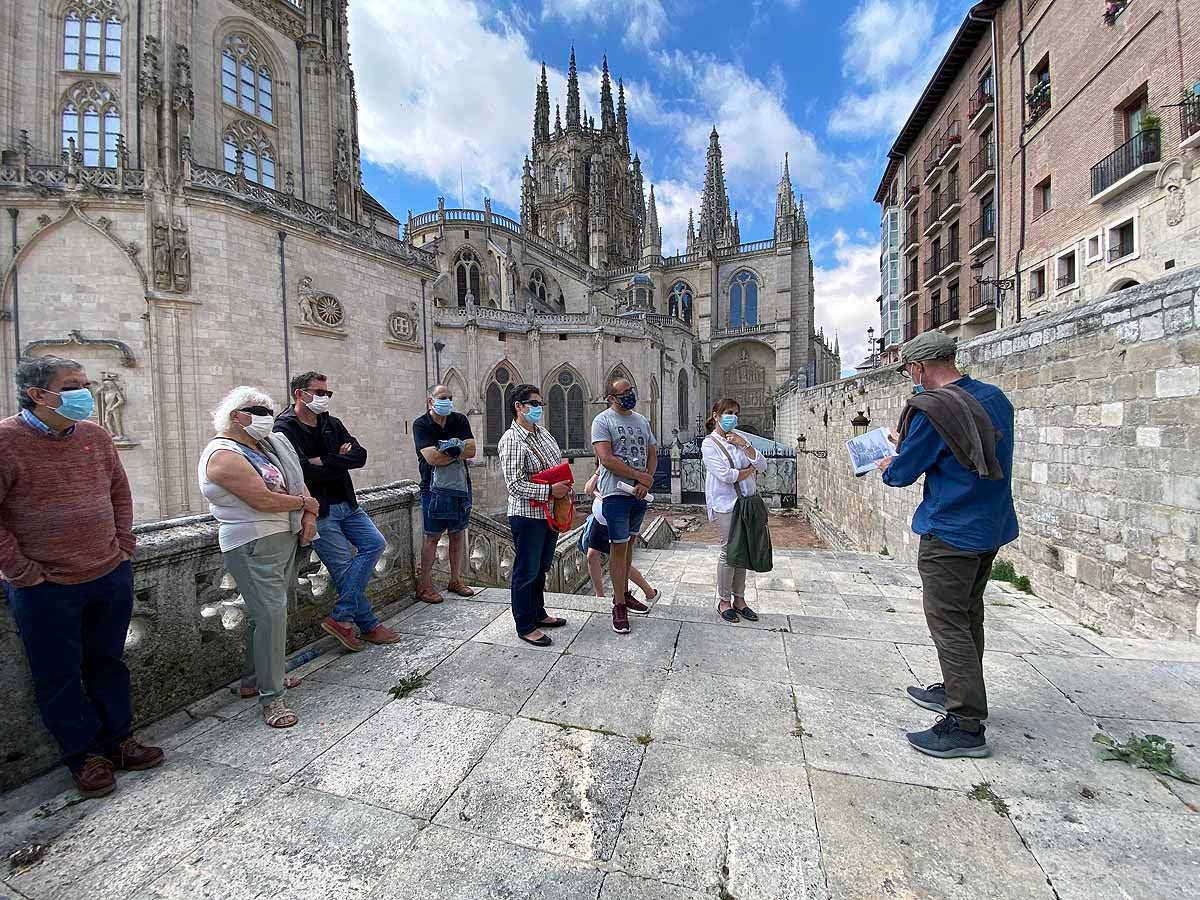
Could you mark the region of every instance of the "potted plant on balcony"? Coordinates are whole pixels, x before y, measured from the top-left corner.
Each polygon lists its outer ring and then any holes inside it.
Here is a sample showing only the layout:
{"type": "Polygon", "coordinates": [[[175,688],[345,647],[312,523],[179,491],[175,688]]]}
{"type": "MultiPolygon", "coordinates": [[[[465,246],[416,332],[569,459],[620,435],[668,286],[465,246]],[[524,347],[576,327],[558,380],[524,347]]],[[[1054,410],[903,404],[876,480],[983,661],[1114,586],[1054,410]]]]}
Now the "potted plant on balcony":
{"type": "Polygon", "coordinates": [[[1106,24],[1113,25],[1122,12],[1125,10],[1128,4],[1128,0],[1107,0],[1103,17],[1106,24]]]}
{"type": "Polygon", "coordinates": [[[1149,131],[1160,130],[1163,122],[1157,112],[1152,109],[1147,109],[1141,118],[1140,125],[1140,131],[1144,132],[1149,131]]]}

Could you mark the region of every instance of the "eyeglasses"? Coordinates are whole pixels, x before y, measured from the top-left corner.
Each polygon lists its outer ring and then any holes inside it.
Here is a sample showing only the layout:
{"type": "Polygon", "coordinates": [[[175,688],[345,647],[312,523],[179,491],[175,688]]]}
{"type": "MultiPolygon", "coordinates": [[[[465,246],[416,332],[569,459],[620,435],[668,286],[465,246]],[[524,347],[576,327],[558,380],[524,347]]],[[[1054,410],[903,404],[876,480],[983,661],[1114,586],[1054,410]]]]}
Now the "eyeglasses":
{"type": "Polygon", "coordinates": [[[334,393],[333,391],[324,389],[309,389],[303,389],[305,393],[309,393],[315,396],[331,398],[334,393]]]}
{"type": "Polygon", "coordinates": [[[255,416],[269,416],[274,417],[275,414],[273,410],[265,406],[257,405],[259,406],[250,406],[238,409],[240,411],[255,416]]]}
{"type": "Polygon", "coordinates": [[[530,401],[525,401],[521,404],[533,408],[539,408],[544,406],[544,403],[542,401],[528,400],[530,401]]]}

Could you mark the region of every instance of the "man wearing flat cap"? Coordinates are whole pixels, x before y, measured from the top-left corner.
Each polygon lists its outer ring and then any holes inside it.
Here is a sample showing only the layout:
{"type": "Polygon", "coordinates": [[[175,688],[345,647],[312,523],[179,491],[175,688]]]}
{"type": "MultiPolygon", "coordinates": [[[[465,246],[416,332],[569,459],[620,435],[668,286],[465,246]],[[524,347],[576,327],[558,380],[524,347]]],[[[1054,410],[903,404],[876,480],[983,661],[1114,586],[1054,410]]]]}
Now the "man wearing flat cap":
{"type": "Polygon", "coordinates": [[[906,735],[910,743],[920,752],[940,758],[988,756],[984,721],[988,715],[983,669],[984,639],[984,592],[998,548],[1016,539],[1018,528],[1011,492],[1014,426],[1014,406],[998,387],[975,380],[956,369],[956,341],[938,330],[919,335],[902,347],[899,371],[913,382],[913,394],[900,416],[897,456],[879,461],[885,485],[904,488],[924,475],[923,498],[913,517],[912,528],[919,535],[918,568],[922,581],[924,610],[939,658],[943,682],[907,689],[912,702],[943,715],[931,729],[906,735]]]}

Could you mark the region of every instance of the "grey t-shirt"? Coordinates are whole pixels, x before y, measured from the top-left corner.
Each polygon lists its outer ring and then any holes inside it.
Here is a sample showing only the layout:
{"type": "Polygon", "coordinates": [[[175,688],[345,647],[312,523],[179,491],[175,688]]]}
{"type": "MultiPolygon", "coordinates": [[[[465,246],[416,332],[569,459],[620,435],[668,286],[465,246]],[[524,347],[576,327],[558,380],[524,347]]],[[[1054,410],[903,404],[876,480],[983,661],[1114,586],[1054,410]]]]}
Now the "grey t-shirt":
{"type": "MultiPolygon", "coordinates": [[[[656,446],[657,442],[648,420],[636,411],[623,416],[609,408],[595,417],[592,424],[591,442],[606,441],[610,443],[614,455],[636,470],[646,471],[647,455],[650,448],[656,446]]],[[[601,497],[627,495],[618,486],[618,482],[632,483],[628,478],[620,478],[601,467],[598,487],[601,497]]]]}

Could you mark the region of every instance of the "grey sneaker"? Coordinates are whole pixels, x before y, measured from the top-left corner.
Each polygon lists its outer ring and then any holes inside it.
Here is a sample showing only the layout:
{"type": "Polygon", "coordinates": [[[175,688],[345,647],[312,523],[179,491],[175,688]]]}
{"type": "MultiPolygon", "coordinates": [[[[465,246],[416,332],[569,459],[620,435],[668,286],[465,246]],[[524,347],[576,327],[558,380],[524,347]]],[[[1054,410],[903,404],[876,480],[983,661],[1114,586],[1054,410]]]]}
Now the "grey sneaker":
{"type": "Polygon", "coordinates": [[[954,716],[940,717],[932,728],[919,732],[908,733],[906,737],[913,747],[924,754],[940,758],[958,758],[962,757],[979,758],[987,757],[990,753],[985,736],[985,726],[981,725],[979,733],[973,733],[962,730],[954,716]]]}
{"type": "Polygon", "coordinates": [[[919,706],[946,715],[947,694],[943,683],[934,683],[923,689],[918,687],[907,687],[907,693],[910,700],[919,706]]]}

